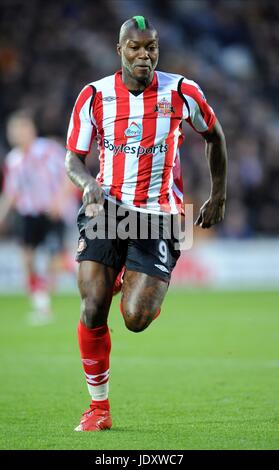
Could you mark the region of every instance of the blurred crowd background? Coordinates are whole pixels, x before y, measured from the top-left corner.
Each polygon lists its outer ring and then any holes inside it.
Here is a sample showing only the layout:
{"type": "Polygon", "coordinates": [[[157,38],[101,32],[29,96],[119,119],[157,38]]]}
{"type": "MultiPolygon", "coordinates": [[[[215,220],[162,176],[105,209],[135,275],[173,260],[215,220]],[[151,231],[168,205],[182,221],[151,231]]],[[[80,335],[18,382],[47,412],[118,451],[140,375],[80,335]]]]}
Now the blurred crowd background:
{"type": "MultiPolygon", "coordinates": [[[[71,111],[78,93],[85,84],[111,74],[121,67],[116,51],[119,28],[124,20],[136,14],[145,15],[158,30],[160,39],[160,57],[158,69],[183,75],[198,82],[216,113],[225,131],[229,155],[229,177],[227,210],[225,222],[207,234],[226,238],[273,237],[279,234],[279,3],[275,0],[98,0],[47,0],[0,0],[0,163],[1,177],[6,154],[9,150],[5,129],[5,123],[10,113],[20,108],[27,108],[35,113],[40,135],[55,137],[64,143],[71,111]]],[[[194,202],[195,212],[208,196],[210,184],[203,139],[185,124],[186,138],[181,151],[186,198],[184,202],[194,202]]],[[[88,162],[94,175],[99,167],[95,147],[88,162]]]]}

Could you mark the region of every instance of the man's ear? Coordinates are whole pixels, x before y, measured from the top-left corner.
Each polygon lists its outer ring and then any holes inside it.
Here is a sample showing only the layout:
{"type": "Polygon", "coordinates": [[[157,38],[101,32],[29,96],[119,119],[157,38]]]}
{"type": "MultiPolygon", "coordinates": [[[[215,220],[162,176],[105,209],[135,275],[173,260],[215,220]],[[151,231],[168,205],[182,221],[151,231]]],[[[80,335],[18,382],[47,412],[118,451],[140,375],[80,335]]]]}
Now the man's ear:
{"type": "Polygon", "coordinates": [[[120,57],[121,55],[121,46],[118,42],[117,47],[117,52],[120,57]]]}

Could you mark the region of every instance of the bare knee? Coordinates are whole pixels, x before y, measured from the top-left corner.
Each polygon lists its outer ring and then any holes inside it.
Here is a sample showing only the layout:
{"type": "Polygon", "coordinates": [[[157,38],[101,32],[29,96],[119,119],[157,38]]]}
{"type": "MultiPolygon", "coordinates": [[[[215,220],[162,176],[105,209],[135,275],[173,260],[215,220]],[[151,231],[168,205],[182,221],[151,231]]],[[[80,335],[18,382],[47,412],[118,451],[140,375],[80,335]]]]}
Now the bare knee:
{"type": "Polygon", "coordinates": [[[126,326],[130,330],[134,332],[140,332],[147,328],[156,316],[160,310],[161,305],[168,288],[168,283],[159,279],[140,272],[126,271],[122,289],[122,311],[126,326]]]}
{"type": "Polygon", "coordinates": [[[147,313],[143,311],[140,309],[135,310],[131,308],[122,306],[122,312],[126,327],[131,331],[137,333],[142,331],[146,329],[152,321],[153,317],[152,313],[147,313]]]}
{"type": "Polygon", "coordinates": [[[105,307],[99,304],[94,296],[89,294],[81,300],[81,319],[87,328],[96,328],[105,324],[107,320],[108,313],[105,307]]]}
{"type": "Polygon", "coordinates": [[[136,317],[132,317],[131,316],[127,317],[124,317],[126,327],[129,330],[136,333],[141,332],[147,328],[149,326],[150,322],[148,320],[136,317]]]}

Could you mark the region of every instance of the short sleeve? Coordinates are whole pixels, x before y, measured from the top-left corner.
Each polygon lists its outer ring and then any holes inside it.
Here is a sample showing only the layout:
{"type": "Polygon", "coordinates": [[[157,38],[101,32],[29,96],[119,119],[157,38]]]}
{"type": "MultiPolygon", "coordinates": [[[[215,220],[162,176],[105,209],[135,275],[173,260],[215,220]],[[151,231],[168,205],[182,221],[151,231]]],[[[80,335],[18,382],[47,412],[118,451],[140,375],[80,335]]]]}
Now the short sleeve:
{"type": "Polygon", "coordinates": [[[93,140],[96,135],[96,128],[92,121],[90,114],[95,91],[93,86],[86,85],[80,93],[75,103],[72,113],[69,125],[67,137],[67,144],[66,146],[68,150],[84,155],[88,155],[93,140]]]}
{"type": "Polygon", "coordinates": [[[199,133],[203,133],[211,130],[214,125],[216,121],[216,117],[214,112],[207,102],[205,97],[201,89],[197,83],[191,80],[183,79],[180,83],[180,87],[179,92],[182,97],[184,101],[183,112],[183,118],[190,124],[193,129],[199,133]]]}

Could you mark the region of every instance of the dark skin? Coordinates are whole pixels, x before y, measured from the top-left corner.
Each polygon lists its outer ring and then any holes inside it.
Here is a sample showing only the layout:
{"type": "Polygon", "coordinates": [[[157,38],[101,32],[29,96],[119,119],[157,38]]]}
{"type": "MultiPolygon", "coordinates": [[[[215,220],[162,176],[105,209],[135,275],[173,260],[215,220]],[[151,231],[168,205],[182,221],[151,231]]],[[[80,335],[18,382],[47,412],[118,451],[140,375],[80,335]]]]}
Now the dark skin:
{"type": "MultiPolygon", "coordinates": [[[[158,38],[157,32],[153,29],[141,31],[129,25],[121,29],[117,51],[121,58],[122,68],[122,79],[127,88],[132,91],[137,90],[143,91],[152,81],[159,55],[158,38]]],[[[129,330],[139,332],[145,329],[152,321],[158,310],[161,306],[168,289],[168,283],[160,279],[141,273],[126,270],[122,290],[122,302],[124,322],[129,330]]],[[[88,328],[93,328],[106,324],[111,303],[114,283],[118,272],[114,269],[92,261],[82,261],[79,266],[78,283],[82,301],[81,314],[81,319],[88,328]]],[[[226,191],[226,177],[227,159],[225,138],[220,124],[217,120],[211,131],[203,134],[206,146],[205,151],[209,167],[211,179],[211,191],[208,199],[201,208],[195,224],[204,229],[209,228],[223,220],[225,211],[226,191]]],[[[66,158],[66,167],[69,178],[83,191],[83,202],[88,217],[94,217],[102,210],[104,199],[103,191],[84,165],[84,157],[68,150],[66,158]]]]}
{"type": "Polygon", "coordinates": [[[146,30],[142,31],[135,29],[132,27],[127,27],[120,35],[119,42],[117,45],[117,54],[121,57],[122,69],[122,80],[130,91],[139,90],[143,91],[152,81],[154,75],[154,71],[157,65],[159,57],[159,51],[158,38],[156,30],[146,30]]]}

